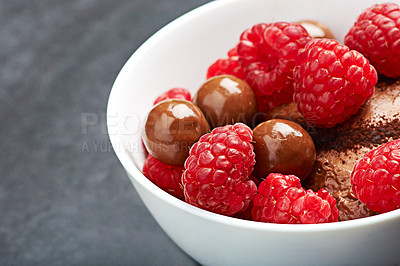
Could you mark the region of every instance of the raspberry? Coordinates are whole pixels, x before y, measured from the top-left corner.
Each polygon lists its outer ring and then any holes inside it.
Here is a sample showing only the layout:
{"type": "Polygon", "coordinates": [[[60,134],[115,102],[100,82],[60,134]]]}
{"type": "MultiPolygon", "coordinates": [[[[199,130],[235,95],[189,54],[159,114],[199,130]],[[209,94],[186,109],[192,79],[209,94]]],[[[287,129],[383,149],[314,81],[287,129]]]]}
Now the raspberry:
{"type": "Polygon", "coordinates": [[[256,192],[257,188],[254,182],[248,178],[253,169],[255,162],[255,156],[251,142],[252,140],[252,130],[244,124],[240,123],[235,123],[237,124],[214,128],[211,133],[203,135],[192,147],[188,158],[185,163],[185,169],[182,180],[186,202],[200,208],[224,215],[231,215],[246,210],[256,192]]]}
{"type": "Polygon", "coordinates": [[[351,182],[354,195],[370,209],[379,213],[382,213],[394,210],[400,208],[400,140],[394,140],[382,145],[375,149],[370,151],[363,156],[363,158],[356,163],[351,175],[351,182]]]}
{"type": "Polygon", "coordinates": [[[155,105],[160,102],[169,99],[180,99],[185,100],[192,101],[192,99],[191,95],[189,91],[183,88],[173,88],[165,92],[156,98],[153,104],[154,105],[155,105]]]}
{"type": "Polygon", "coordinates": [[[296,65],[294,69],[294,78],[296,82],[295,88],[294,99],[298,109],[303,115],[306,121],[319,127],[332,127],[344,121],[357,112],[359,108],[366,100],[372,96],[374,90],[374,86],[377,82],[377,75],[374,68],[363,55],[334,40],[324,39],[314,39],[308,43],[305,47],[299,54],[296,60],[296,65]]]}
{"type": "MultiPolygon", "coordinates": [[[[236,218],[247,220],[252,220],[251,214],[252,206],[252,202],[251,202],[248,208],[245,210],[234,215],[235,219],[236,218]]],[[[249,180],[252,180],[255,184],[258,187],[261,182],[260,179],[257,178],[252,175],[250,175],[249,178],[249,180]]]]}
{"type": "Polygon", "coordinates": [[[240,79],[244,79],[245,75],[242,68],[240,66],[237,53],[236,51],[236,47],[235,47],[228,51],[228,58],[219,59],[212,64],[208,69],[206,78],[208,79],[215,76],[224,75],[232,75],[240,79]]]}
{"type": "Polygon", "coordinates": [[[338,221],[338,216],[339,212],[335,204],[336,200],[331,196],[327,190],[321,189],[316,193],[311,190],[306,190],[300,186],[300,179],[294,175],[284,175],[277,173],[272,173],[267,176],[265,180],[259,185],[258,192],[254,198],[252,212],[252,218],[256,221],[275,223],[296,224],[305,224],[333,222],[338,221]]]}
{"type": "Polygon", "coordinates": [[[301,25],[295,23],[278,22],[267,24],[263,23],[257,24],[243,32],[241,35],[237,50],[239,57],[239,61],[246,75],[246,80],[253,89],[257,97],[258,109],[259,112],[266,112],[284,103],[288,103],[293,101],[293,93],[294,89],[293,78],[293,70],[295,59],[299,51],[311,38],[308,33],[301,25]]]}
{"type": "Polygon", "coordinates": [[[400,6],[394,3],[385,3],[383,4],[377,4],[363,11],[359,16],[353,27],[349,31],[345,37],[344,43],[352,49],[359,51],[361,53],[367,58],[380,74],[393,78],[400,77],[400,6]]]}
{"type": "Polygon", "coordinates": [[[232,216],[233,217],[244,220],[252,220],[251,213],[252,207],[252,203],[251,201],[248,207],[248,208],[243,211],[237,213],[232,216]]]}
{"type": "Polygon", "coordinates": [[[143,174],[151,181],[163,190],[176,197],[183,200],[184,198],[183,192],[183,188],[181,184],[181,180],[182,174],[184,170],[183,166],[173,166],[165,164],[159,161],[152,156],[148,155],[145,161],[143,168],[143,174]]]}

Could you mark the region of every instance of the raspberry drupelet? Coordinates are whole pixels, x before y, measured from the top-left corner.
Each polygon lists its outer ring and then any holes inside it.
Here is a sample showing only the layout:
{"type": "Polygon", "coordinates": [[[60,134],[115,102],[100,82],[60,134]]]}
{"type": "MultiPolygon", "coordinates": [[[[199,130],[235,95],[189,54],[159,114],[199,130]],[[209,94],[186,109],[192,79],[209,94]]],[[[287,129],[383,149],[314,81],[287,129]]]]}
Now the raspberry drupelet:
{"type": "Polygon", "coordinates": [[[253,169],[255,162],[255,157],[252,144],[252,132],[250,128],[244,124],[240,123],[235,123],[237,124],[214,128],[212,132],[204,135],[192,146],[189,156],[184,164],[185,170],[181,180],[184,187],[185,200],[190,204],[209,211],[230,216],[247,209],[257,189],[255,184],[249,177],[253,169]]]}

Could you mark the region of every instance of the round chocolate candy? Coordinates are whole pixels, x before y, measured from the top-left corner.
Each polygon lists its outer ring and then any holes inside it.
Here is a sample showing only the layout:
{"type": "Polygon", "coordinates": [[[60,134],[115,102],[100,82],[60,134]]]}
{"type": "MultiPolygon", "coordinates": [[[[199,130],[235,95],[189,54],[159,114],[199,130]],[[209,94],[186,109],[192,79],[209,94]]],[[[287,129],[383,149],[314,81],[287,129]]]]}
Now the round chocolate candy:
{"type": "Polygon", "coordinates": [[[200,138],[204,134],[209,132],[210,128],[201,110],[191,102],[186,100],[170,99],[161,102],[154,106],[148,115],[145,122],[145,126],[143,134],[143,141],[149,153],[154,157],[163,163],[170,165],[183,165],[189,153],[190,146],[200,138]]]}
{"type": "Polygon", "coordinates": [[[321,38],[334,39],[334,36],[328,27],[322,23],[318,21],[308,20],[304,20],[297,22],[305,28],[311,37],[316,38],[321,38]]]}
{"type": "Polygon", "coordinates": [[[256,98],[254,93],[250,86],[245,81],[230,75],[223,75],[210,78],[201,86],[194,97],[193,102],[202,110],[205,115],[207,120],[212,128],[240,122],[244,123],[250,126],[253,124],[253,118],[257,110],[256,107],[256,98]]]}
{"type": "Polygon", "coordinates": [[[313,140],[307,132],[298,124],[284,119],[271,119],[260,124],[254,128],[253,133],[254,146],[256,157],[256,162],[253,174],[258,178],[264,178],[270,173],[294,174],[303,180],[308,176],[312,169],[316,158],[316,151],[313,140]]]}

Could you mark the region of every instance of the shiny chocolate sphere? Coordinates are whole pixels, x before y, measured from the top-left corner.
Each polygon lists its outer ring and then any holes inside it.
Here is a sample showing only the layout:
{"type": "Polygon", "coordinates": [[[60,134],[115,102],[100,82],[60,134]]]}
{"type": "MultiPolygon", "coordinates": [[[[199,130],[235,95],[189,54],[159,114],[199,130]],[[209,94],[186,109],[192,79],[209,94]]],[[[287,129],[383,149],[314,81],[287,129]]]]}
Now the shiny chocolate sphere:
{"type": "Polygon", "coordinates": [[[222,75],[210,78],[201,86],[194,97],[193,102],[202,110],[205,115],[207,120],[212,128],[240,122],[244,123],[250,126],[253,124],[253,119],[256,112],[256,98],[254,93],[250,86],[245,81],[230,75],[222,75]]]}
{"type": "Polygon", "coordinates": [[[145,126],[142,138],[145,145],[149,153],[154,157],[163,163],[170,165],[183,165],[189,153],[189,149],[193,143],[197,141],[202,135],[209,132],[210,128],[201,110],[191,102],[186,100],[170,99],[161,102],[154,106],[148,115],[145,122],[145,126]]]}
{"type": "Polygon", "coordinates": [[[321,38],[334,39],[334,36],[328,27],[322,23],[318,21],[310,20],[304,20],[297,22],[305,28],[311,37],[316,38],[321,38]]]}
{"type": "Polygon", "coordinates": [[[307,132],[298,124],[284,119],[271,119],[260,124],[254,128],[253,133],[254,146],[256,157],[256,162],[253,174],[258,178],[264,178],[270,173],[294,174],[303,180],[308,176],[312,169],[316,158],[316,151],[313,140],[307,132]]]}

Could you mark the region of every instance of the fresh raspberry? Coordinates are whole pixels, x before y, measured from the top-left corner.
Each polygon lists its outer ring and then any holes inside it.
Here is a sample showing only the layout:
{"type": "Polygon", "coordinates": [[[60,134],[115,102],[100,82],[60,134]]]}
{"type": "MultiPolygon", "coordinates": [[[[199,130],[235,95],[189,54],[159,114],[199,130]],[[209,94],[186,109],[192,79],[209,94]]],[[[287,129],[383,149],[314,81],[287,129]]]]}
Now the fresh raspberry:
{"type": "Polygon", "coordinates": [[[339,212],[335,204],[336,200],[331,196],[327,190],[321,189],[316,193],[311,190],[306,190],[300,186],[300,179],[294,175],[285,175],[277,173],[272,173],[267,176],[265,181],[261,182],[256,195],[253,200],[252,218],[256,221],[275,223],[296,224],[302,223],[302,224],[325,223],[338,221],[338,216],[339,212]]]}
{"type": "Polygon", "coordinates": [[[192,101],[192,98],[190,93],[187,89],[181,88],[173,88],[165,92],[156,98],[153,104],[154,105],[155,105],[160,102],[169,99],[180,99],[185,100],[192,101]]]}
{"type": "Polygon", "coordinates": [[[370,209],[379,213],[383,213],[400,208],[400,140],[393,140],[365,154],[362,159],[357,162],[351,175],[352,188],[354,195],[370,209]]]}
{"type": "Polygon", "coordinates": [[[386,3],[382,4],[377,4],[363,11],[359,16],[353,27],[350,30],[345,37],[344,42],[350,48],[358,51],[368,58],[371,63],[376,69],[380,73],[386,76],[395,78],[400,76],[400,8],[398,4],[392,3],[386,3]]]}
{"type": "Polygon", "coordinates": [[[230,49],[227,53],[228,57],[238,57],[237,48],[237,46],[233,47],[235,48],[230,49]]]}
{"type": "Polygon", "coordinates": [[[251,201],[248,207],[248,208],[243,211],[237,213],[233,215],[232,216],[232,217],[244,220],[253,220],[251,214],[252,207],[252,203],[251,201]]]}
{"type": "Polygon", "coordinates": [[[181,184],[181,180],[182,174],[184,170],[183,166],[173,166],[165,164],[159,161],[152,156],[148,155],[145,161],[143,168],[143,174],[152,182],[163,190],[176,197],[180,199],[184,200],[183,189],[181,184]]]}
{"type": "Polygon", "coordinates": [[[240,123],[235,123],[237,124],[214,128],[211,133],[203,135],[192,147],[188,158],[185,163],[185,169],[182,180],[186,202],[203,209],[229,216],[247,209],[251,201],[257,190],[255,183],[249,178],[255,163],[255,156],[251,142],[252,140],[252,130],[244,124],[240,123]]]}
{"type": "Polygon", "coordinates": [[[267,24],[263,23],[257,24],[243,32],[241,35],[237,50],[239,57],[239,61],[246,75],[246,80],[254,90],[257,97],[258,112],[266,112],[284,103],[288,103],[293,101],[293,93],[294,89],[293,78],[293,70],[295,59],[299,51],[311,38],[306,30],[300,25],[295,23],[278,22],[267,24]]]}
{"type": "Polygon", "coordinates": [[[208,69],[206,78],[208,79],[215,76],[224,75],[232,75],[240,79],[244,79],[245,75],[239,63],[238,56],[236,51],[236,47],[235,47],[230,50],[227,52],[228,58],[225,58],[219,59],[212,64],[208,69]]]}
{"type": "Polygon", "coordinates": [[[305,47],[299,54],[296,60],[296,65],[294,69],[294,78],[296,82],[295,88],[294,99],[298,109],[303,115],[306,121],[311,124],[321,127],[332,127],[344,121],[357,112],[367,99],[371,97],[374,91],[374,86],[377,82],[377,74],[374,68],[363,55],[334,40],[326,39],[314,39],[308,43],[305,47]]]}
{"type": "MultiPolygon", "coordinates": [[[[235,219],[236,218],[247,220],[252,220],[251,214],[252,206],[252,201],[249,205],[249,207],[245,210],[234,215],[235,219]]],[[[249,180],[252,180],[255,184],[258,187],[261,182],[260,179],[257,178],[252,175],[250,175],[249,178],[249,180]]]]}

